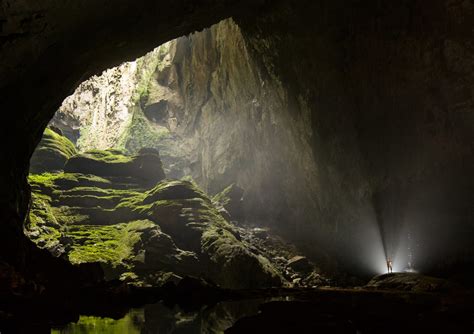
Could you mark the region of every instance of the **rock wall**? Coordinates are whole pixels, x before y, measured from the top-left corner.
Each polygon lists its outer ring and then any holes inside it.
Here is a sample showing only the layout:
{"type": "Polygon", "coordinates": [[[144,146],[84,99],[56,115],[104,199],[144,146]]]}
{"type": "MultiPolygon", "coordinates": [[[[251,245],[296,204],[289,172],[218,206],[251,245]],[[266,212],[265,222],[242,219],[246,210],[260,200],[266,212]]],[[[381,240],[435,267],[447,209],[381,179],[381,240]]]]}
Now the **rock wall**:
{"type": "Polygon", "coordinates": [[[69,139],[76,140],[78,149],[84,151],[95,149],[105,149],[119,146],[120,137],[132,120],[134,107],[139,101],[142,92],[148,83],[160,60],[160,50],[166,48],[166,44],[157,48],[143,57],[135,61],[125,63],[117,67],[105,71],[101,74],[93,77],[80,84],[73,94],[64,100],[61,106],[50,123],[64,131],[65,135],[78,132],[69,139]]]}
{"type": "Polygon", "coordinates": [[[178,114],[177,131],[184,139],[190,148],[193,177],[210,193],[214,193],[234,182],[245,190],[246,211],[253,220],[265,219],[275,223],[287,224],[287,218],[297,216],[295,211],[315,210],[318,184],[306,181],[316,178],[318,171],[310,144],[312,133],[306,114],[293,115],[287,112],[290,102],[284,84],[275,77],[262,77],[261,70],[250,53],[240,29],[232,20],[227,20],[203,32],[178,39],[169,77],[171,82],[176,81],[182,102],[182,112],[178,114]]]}
{"type": "Polygon", "coordinates": [[[361,225],[368,221],[381,231],[389,255],[396,256],[400,238],[405,238],[410,230],[417,243],[417,265],[425,269],[446,265],[445,261],[472,260],[472,231],[474,182],[470,171],[474,165],[472,66],[473,52],[472,35],[474,7],[470,2],[436,1],[428,4],[423,1],[397,1],[389,4],[375,0],[362,4],[357,1],[306,1],[274,4],[271,15],[260,15],[256,21],[245,19],[239,21],[251,51],[270,75],[285,83],[293,104],[287,112],[296,115],[307,110],[313,135],[311,144],[319,171],[319,204],[321,215],[313,216],[315,220],[329,224],[336,233],[335,240],[346,254],[357,254],[360,261],[371,262],[362,252],[366,244],[375,242],[361,225]]]}
{"type": "MultiPolygon", "coordinates": [[[[313,55],[305,54],[300,60],[298,54],[305,51],[306,40],[301,43],[301,50],[276,33],[275,40],[261,36],[259,31],[243,31],[231,20],[226,20],[206,31],[178,39],[170,68],[167,72],[170,85],[177,84],[182,108],[178,114],[177,131],[189,148],[193,176],[208,192],[213,193],[234,182],[245,191],[244,211],[248,221],[261,225],[268,225],[297,240],[301,248],[325,265],[334,266],[334,258],[357,250],[358,255],[349,260],[359,266],[375,251],[378,240],[369,244],[365,238],[373,238],[376,223],[372,200],[374,179],[369,178],[365,159],[358,144],[355,120],[351,113],[345,113],[352,107],[344,97],[337,97],[345,88],[344,76],[338,72],[337,57],[318,54],[315,60],[313,55]],[[285,77],[285,71],[290,63],[299,76],[285,77]],[[317,101],[313,94],[326,87],[330,90],[317,101]],[[314,61],[319,62],[321,67],[316,75],[310,70],[314,61]],[[333,260],[327,261],[326,251],[333,255],[333,260]],[[332,106],[327,103],[339,98],[339,102],[332,106]]],[[[271,22],[272,29],[282,22],[271,22]]],[[[298,38],[292,35],[287,39],[298,38]]]]}

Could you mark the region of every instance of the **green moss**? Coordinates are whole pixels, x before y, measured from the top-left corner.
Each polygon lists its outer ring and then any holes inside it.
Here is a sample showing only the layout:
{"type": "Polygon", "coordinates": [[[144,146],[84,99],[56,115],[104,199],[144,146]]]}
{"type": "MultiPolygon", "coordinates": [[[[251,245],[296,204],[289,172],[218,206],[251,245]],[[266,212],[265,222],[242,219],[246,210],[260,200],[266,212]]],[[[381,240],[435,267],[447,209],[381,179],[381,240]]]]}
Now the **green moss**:
{"type": "Polygon", "coordinates": [[[217,202],[224,206],[226,206],[230,201],[229,194],[231,191],[234,185],[235,184],[231,184],[222,191],[214,196],[212,199],[213,202],[217,202]]]}
{"type": "Polygon", "coordinates": [[[58,223],[62,226],[82,224],[90,220],[88,215],[78,212],[75,208],[71,208],[66,206],[60,206],[62,207],[53,208],[53,213],[58,223]]]}
{"type": "Polygon", "coordinates": [[[263,257],[251,253],[244,244],[236,239],[234,235],[227,230],[213,226],[211,226],[203,232],[201,240],[202,251],[210,255],[210,259],[219,270],[214,274],[220,284],[234,288],[250,288],[266,286],[280,286],[282,278],[268,260],[263,257]]]}
{"type": "Polygon", "coordinates": [[[67,158],[69,158],[77,153],[75,146],[68,138],[57,133],[49,128],[46,128],[43,134],[42,142],[39,145],[50,148],[56,150],[61,154],[67,158]]]}
{"type": "Polygon", "coordinates": [[[122,151],[115,149],[109,150],[91,150],[77,156],[85,157],[93,160],[112,164],[117,163],[128,163],[132,161],[132,157],[124,155],[122,151]]]}
{"type": "Polygon", "coordinates": [[[30,161],[30,172],[39,173],[47,171],[55,171],[62,170],[67,160],[77,153],[74,145],[70,140],[46,127],[43,136],[30,161]]]}
{"type": "Polygon", "coordinates": [[[61,237],[60,226],[54,214],[54,209],[51,205],[51,198],[44,194],[32,193],[32,204],[27,222],[25,226],[25,232],[30,238],[35,243],[42,248],[51,248],[59,243],[59,238],[61,237]]]}
{"type": "Polygon", "coordinates": [[[89,225],[85,226],[72,226],[64,233],[73,240],[72,249],[69,254],[69,259],[72,263],[103,262],[115,266],[123,265],[127,268],[131,266],[129,261],[133,258],[135,244],[140,241],[142,231],[155,226],[153,222],[146,220],[132,222],[108,226],[93,226],[89,225]]]}
{"type": "Polygon", "coordinates": [[[90,316],[80,316],[78,322],[69,324],[64,329],[58,330],[54,329],[50,332],[53,334],[68,333],[89,333],[112,334],[119,333],[138,334],[142,333],[142,328],[145,321],[145,317],[143,309],[138,310],[132,310],[124,317],[120,319],[105,318],[90,316]]]}
{"type": "Polygon", "coordinates": [[[80,186],[106,187],[110,185],[110,181],[94,175],[74,173],[53,173],[29,174],[28,181],[34,192],[42,193],[50,196],[57,195],[59,190],[68,189],[80,186]]]}
{"type": "Polygon", "coordinates": [[[133,190],[117,189],[110,188],[88,187],[76,187],[68,190],[64,190],[60,192],[63,195],[83,195],[106,196],[120,196],[125,198],[128,197],[143,194],[133,190]]]}
{"type": "Polygon", "coordinates": [[[121,136],[118,142],[118,147],[122,148],[130,154],[134,154],[144,147],[159,147],[162,140],[169,135],[169,130],[163,127],[159,129],[154,128],[146,118],[141,109],[137,105],[130,122],[126,129],[121,136]]]}

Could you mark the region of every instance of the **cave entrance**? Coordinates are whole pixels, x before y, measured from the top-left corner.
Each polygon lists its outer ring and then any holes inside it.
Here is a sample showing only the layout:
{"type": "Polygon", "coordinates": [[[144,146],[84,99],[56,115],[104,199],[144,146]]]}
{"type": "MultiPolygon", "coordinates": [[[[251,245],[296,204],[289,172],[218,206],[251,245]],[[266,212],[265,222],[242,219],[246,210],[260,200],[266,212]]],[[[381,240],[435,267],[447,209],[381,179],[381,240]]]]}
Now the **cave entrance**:
{"type": "MultiPolygon", "coordinates": [[[[84,82],[63,103],[49,124],[31,160],[30,175],[33,202],[26,233],[37,245],[76,264],[99,262],[107,278],[139,284],[161,285],[171,281],[176,282],[185,276],[202,277],[224,287],[249,288],[287,285],[310,286],[326,282],[319,269],[292,246],[269,234],[267,229],[245,225],[245,191],[260,182],[267,188],[277,182],[268,178],[267,167],[261,162],[270,163],[287,138],[280,136],[261,150],[262,158],[248,159],[250,141],[261,146],[254,130],[257,121],[264,128],[260,98],[269,98],[275,106],[275,95],[270,94],[252,64],[239,29],[231,19],[201,32],[165,43],[141,58],[108,70],[84,82]]],[[[266,200],[274,200],[276,196],[265,191],[266,200]]],[[[282,207],[280,199],[275,206],[282,207]]],[[[264,213],[267,207],[260,205],[264,213]]]]}

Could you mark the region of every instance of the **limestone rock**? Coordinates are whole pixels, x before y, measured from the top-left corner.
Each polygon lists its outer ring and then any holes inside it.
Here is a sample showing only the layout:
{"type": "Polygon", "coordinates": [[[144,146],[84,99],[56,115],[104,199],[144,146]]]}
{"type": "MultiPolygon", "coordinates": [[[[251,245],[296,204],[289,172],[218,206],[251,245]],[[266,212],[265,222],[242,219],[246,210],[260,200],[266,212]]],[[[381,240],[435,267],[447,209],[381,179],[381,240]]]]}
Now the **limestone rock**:
{"type": "Polygon", "coordinates": [[[33,155],[30,161],[30,173],[39,173],[51,171],[58,171],[62,170],[67,160],[71,157],[76,154],[76,149],[73,143],[61,134],[48,128],[44,132],[43,137],[33,155]]]}
{"type": "Polygon", "coordinates": [[[127,156],[118,151],[114,150],[101,151],[96,150],[73,156],[72,158],[68,160],[64,168],[66,172],[71,173],[92,174],[97,176],[114,177],[132,177],[150,184],[154,184],[165,177],[160,158],[158,152],[144,151],[134,156],[127,156]]]}
{"type": "Polygon", "coordinates": [[[40,246],[50,249],[60,249],[74,263],[100,262],[108,279],[121,277],[128,282],[136,284],[164,284],[166,275],[191,276],[206,278],[226,288],[250,288],[279,286],[283,283],[281,276],[268,259],[254,252],[251,246],[242,242],[236,229],[223,218],[208,196],[191,181],[177,180],[163,180],[148,190],[143,183],[136,183],[138,178],[137,160],[143,165],[160,158],[157,151],[143,148],[135,157],[126,156],[117,151],[94,151],[72,157],[68,162],[64,173],[35,175],[29,176],[35,198],[31,219],[35,223],[30,226],[29,235],[40,246]],[[45,234],[45,228],[51,229],[49,234],[45,234]],[[42,221],[55,221],[48,225],[42,221]]]}

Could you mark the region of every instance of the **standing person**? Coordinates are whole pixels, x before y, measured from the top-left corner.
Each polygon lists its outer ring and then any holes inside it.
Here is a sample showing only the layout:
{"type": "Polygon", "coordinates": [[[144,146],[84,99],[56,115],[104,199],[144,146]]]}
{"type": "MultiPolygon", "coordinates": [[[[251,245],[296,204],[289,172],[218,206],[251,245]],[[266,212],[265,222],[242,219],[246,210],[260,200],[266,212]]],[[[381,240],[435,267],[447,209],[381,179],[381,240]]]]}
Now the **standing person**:
{"type": "Polygon", "coordinates": [[[387,267],[388,273],[392,273],[393,271],[392,264],[392,260],[389,258],[387,258],[387,267]]]}

